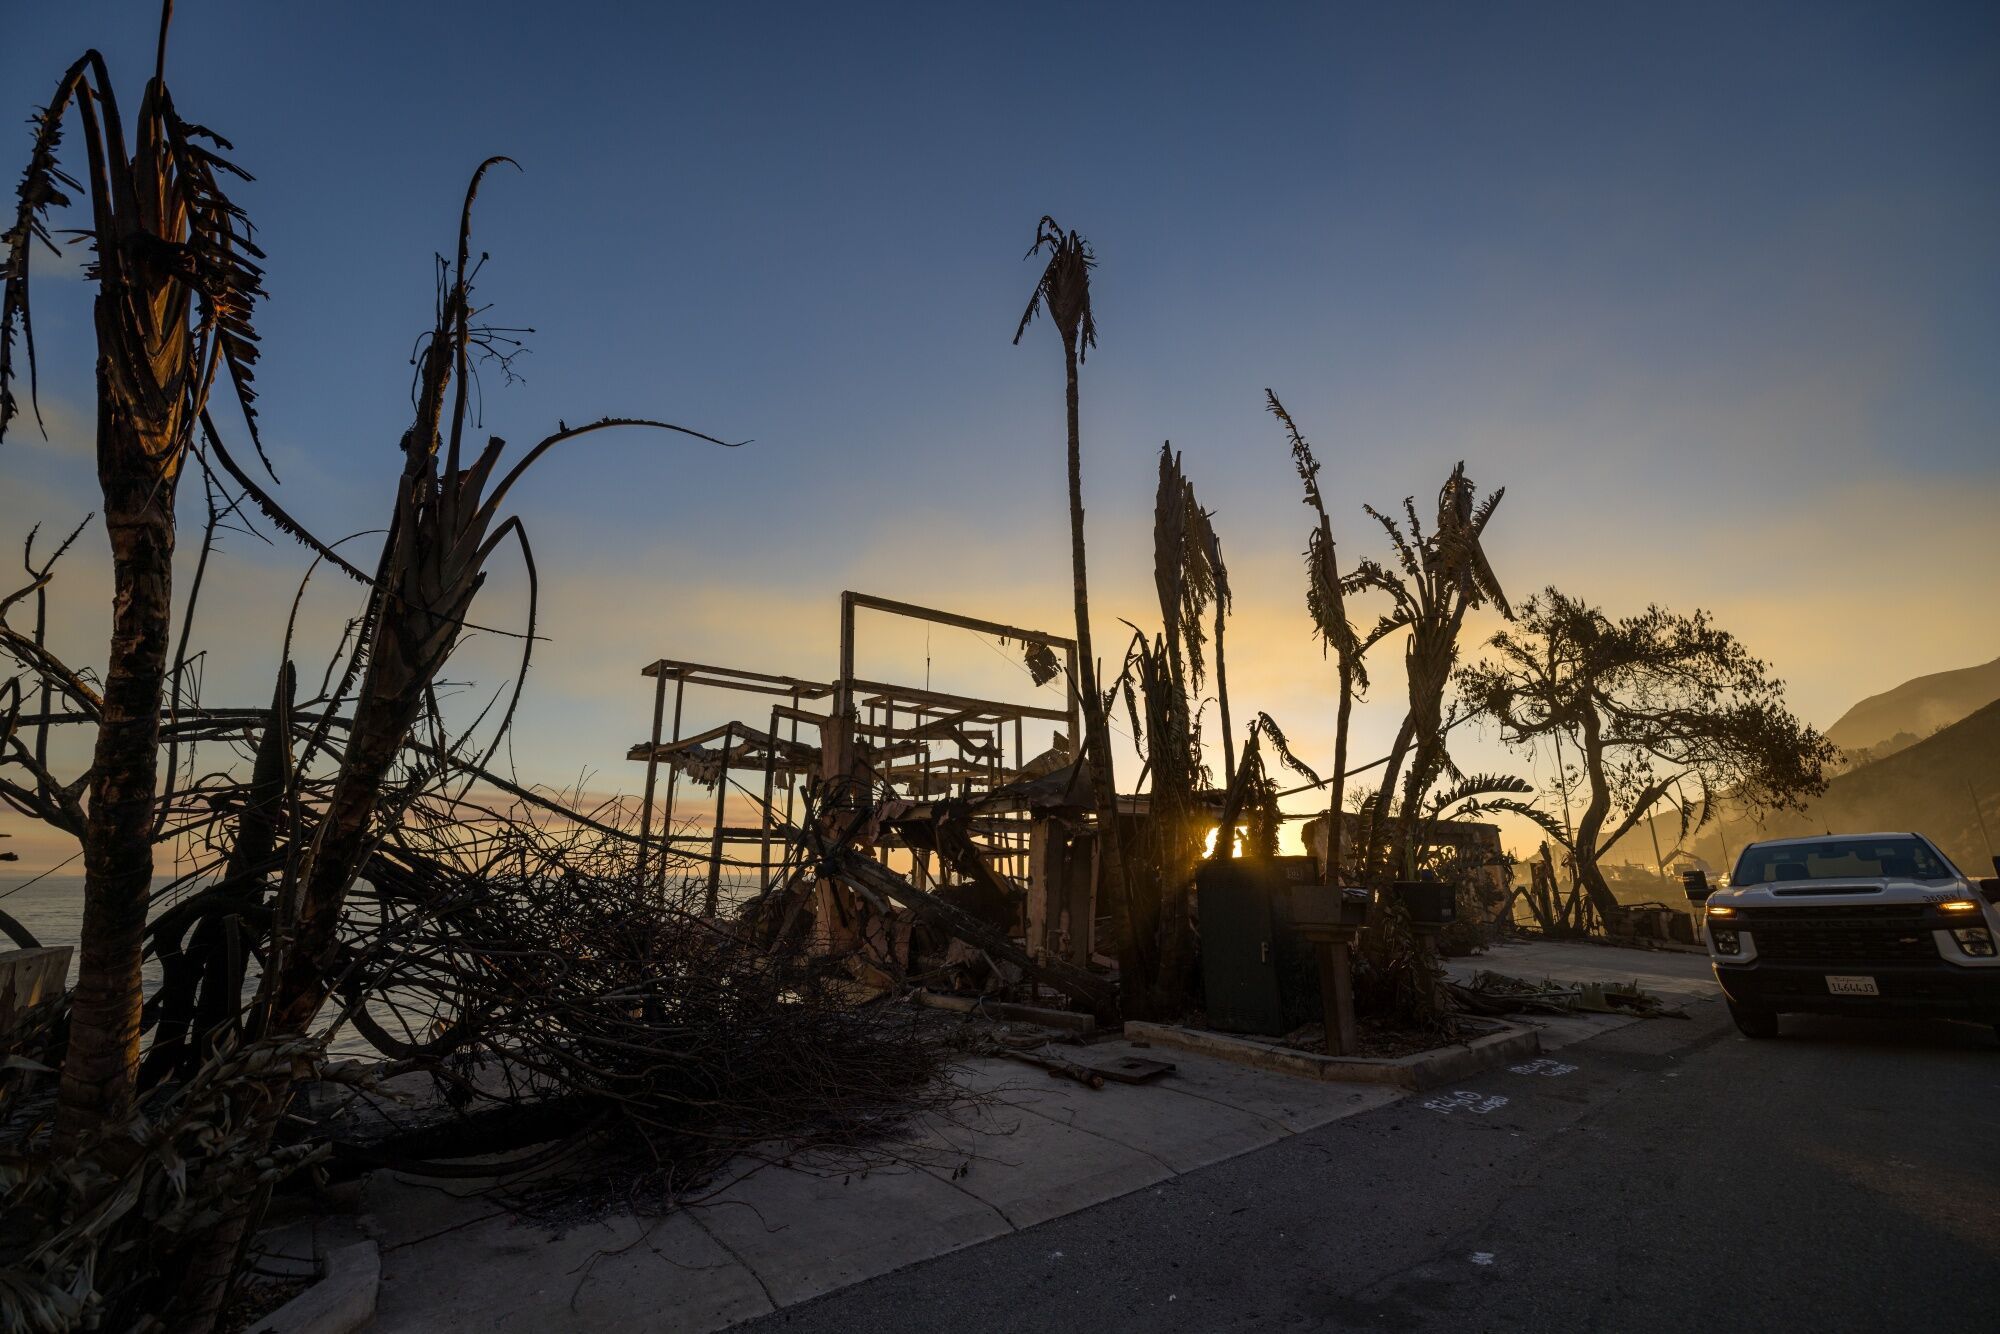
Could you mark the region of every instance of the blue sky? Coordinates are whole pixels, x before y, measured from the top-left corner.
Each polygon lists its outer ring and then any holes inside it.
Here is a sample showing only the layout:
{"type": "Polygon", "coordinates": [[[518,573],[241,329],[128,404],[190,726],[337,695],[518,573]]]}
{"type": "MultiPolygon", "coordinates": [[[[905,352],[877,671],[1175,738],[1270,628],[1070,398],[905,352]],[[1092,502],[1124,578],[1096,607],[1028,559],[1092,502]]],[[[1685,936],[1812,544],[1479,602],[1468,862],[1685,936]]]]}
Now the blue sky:
{"type": "MultiPolygon", "coordinates": [[[[1320,449],[1345,552],[1376,549],[1359,504],[1431,495],[1454,460],[1509,493],[1493,528],[1496,565],[1513,593],[1554,583],[1618,610],[1707,605],[1789,678],[1799,711],[1823,726],[1855,699],[1913,675],[1993,657],[2000,427],[2000,10],[1976,5],[843,6],[377,3],[307,6],[181,1],[168,72],[183,113],[228,135],[257,182],[239,191],[270,254],[261,408],[286,502],[328,536],[380,525],[408,415],[409,345],[430,317],[433,251],[447,248],[467,173],[490,152],[521,161],[483,194],[475,231],[495,320],[536,328],[517,386],[486,379],[486,429],[525,445],[563,419],[650,414],[755,444],[729,454],[634,434],[575,446],[518,493],[550,592],[547,647],[514,750],[524,775],[618,787],[648,702],[636,666],[660,653],[827,676],[838,592],[846,586],[1061,628],[1067,616],[1059,355],[1046,326],[1008,345],[1036,272],[1020,258],[1045,210],[1096,244],[1099,347],[1085,369],[1086,488],[1101,642],[1115,652],[1119,617],[1149,623],[1152,453],[1170,437],[1219,526],[1239,589],[1235,711],[1266,708],[1309,744],[1330,732],[1329,677],[1307,639],[1296,563],[1307,516],[1261,390],[1276,387],[1320,449]]],[[[55,266],[35,289],[50,444],[21,428],[0,451],[0,546],[90,509],[88,290],[55,266]]],[[[131,104],[152,61],[151,3],[21,6],[0,57],[14,162],[26,157],[25,117],[84,46],[100,47],[131,104]]],[[[259,610],[288,601],[303,561],[237,539],[224,551],[210,692],[263,697],[277,651],[259,610]]],[[[101,540],[78,551],[70,586],[76,656],[101,653],[101,540]]],[[[994,655],[958,642],[967,688],[1011,679],[994,655]]],[[[1357,743],[1394,729],[1393,666],[1357,743]]],[[[311,613],[336,630],[350,592],[317,584],[311,613]]],[[[914,642],[891,641],[885,669],[916,670],[914,642]]],[[[485,596],[517,606],[518,582],[501,575],[485,596]]]]}

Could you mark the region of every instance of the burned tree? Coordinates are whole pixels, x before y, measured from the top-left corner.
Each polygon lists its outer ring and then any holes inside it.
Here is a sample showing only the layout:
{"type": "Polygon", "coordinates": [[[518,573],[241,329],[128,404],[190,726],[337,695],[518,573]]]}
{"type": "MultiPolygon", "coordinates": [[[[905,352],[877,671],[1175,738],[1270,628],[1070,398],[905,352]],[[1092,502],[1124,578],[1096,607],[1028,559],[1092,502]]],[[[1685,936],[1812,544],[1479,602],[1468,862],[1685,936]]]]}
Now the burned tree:
{"type": "MultiPolygon", "coordinates": [[[[405,461],[389,530],[342,683],[358,680],[345,746],[325,801],[309,834],[294,846],[278,883],[272,958],[264,974],[251,1024],[260,1037],[286,1039],[305,1035],[341,979],[344,960],[340,937],[344,905],[371,849],[399,822],[413,786],[423,786],[426,766],[418,764],[416,784],[395,779],[418,721],[428,713],[441,740],[434,683],[465,627],[491,558],[502,542],[513,536],[529,573],[529,606],[520,675],[525,678],[534,637],[536,585],[532,552],[518,516],[499,519],[499,508],[523,474],[556,445],[608,428],[631,426],[675,432],[721,445],[727,442],[648,418],[606,418],[576,427],[563,426],[534,445],[504,474],[498,473],[505,442],[496,435],[469,461],[464,456],[472,357],[492,342],[494,330],[473,324],[470,230],[474,201],[487,171],[510,158],[483,161],[472,177],[461,212],[455,258],[441,287],[434,326],[420,353],[414,421],[399,443],[405,461]]],[[[255,1215],[247,1201],[226,1216],[189,1273],[182,1299],[192,1328],[201,1328],[219,1307],[234,1271],[241,1235],[255,1215]]],[[[246,1089],[249,1106],[239,1113],[247,1134],[270,1141],[285,1106],[285,1082],[246,1089]]],[[[497,724],[503,732],[511,722],[512,701],[497,724]]]]}
{"type": "MultiPolygon", "coordinates": [[[[46,1090],[19,1103],[0,1151],[9,1225],[0,1236],[0,1284],[43,1305],[49,1328],[165,1319],[188,1331],[208,1328],[242,1259],[241,1240],[280,1177],[322,1151],[285,1128],[295,1082],[321,1073],[321,1007],[332,995],[365,1012],[401,983],[394,950],[453,901],[492,883],[494,867],[477,862],[482,820],[510,821],[470,796],[475,783],[621,841],[630,836],[495,777],[484,765],[509,725],[534,638],[535,566],[521,524],[499,510],[524,472],[558,444],[614,426],[646,427],[726,443],[664,422],[617,417],[557,429],[505,470],[500,439],[467,446],[470,363],[505,337],[474,322],[468,218],[484,163],[467,193],[455,263],[441,260],[437,320],[423,351],[390,534],[372,576],[305,531],[230,455],[207,403],[214,376],[226,370],[257,442],[248,381],[255,348],[247,313],[259,289],[247,225],[216,184],[229,165],[198,141],[221,142],[178,117],[157,68],[142,105],[135,150],[128,150],[103,62],[93,51],[70,68],[41,116],[7,251],[0,426],[16,415],[11,352],[18,332],[34,373],[28,280],[32,243],[49,241],[48,212],[79,187],[56,164],[63,116],[74,109],[85,130],[97,290],[99,474],[113,558],[113,636],[102,683],[49,647],[43,611],[59,557],[26,552],[28,583],[0,599],[0,800],[81,840],[86,861],[81,980],[51,1041],[62,1074],[51,1143],[46,1090]],[[204,707],[168,663],[187,660],[187,635],[217,523],[256,511],[367,588],[367,602],[315,693],[298,698],[290,627],[269,708],[204,707]],[[529,573],[528,623],[513,691],[483,752],[443,722],[434,682],[465,628],[490,559],[513,538],[529,573]],[[211,484],[208,528],[176,649],[170,623],[177,483],[192,460],[211,484]],[[56,774],[47,739],[55,728],[92,729],[92,765],[73,780],[56,774]],[[164,885],[152,885],[155,847],[172,845],[190,865],[164,885]],[[161,748],[191,752],[186,783],[160,782],[161,748]],[[234,747],[236,760],[196,770],[193,747],[234,747]],[[150,956],[162,969],[161,989],[142,1005],[140,970],[150,956]],[[382,905],[401,900],[403,938],[378,930],[382,905]],[[352,887],[365,879],[373,891],[369,914],[352,911],[352,887]],[[34,627],[15,630],[7,613],[33,598],[34,627]],[[262,975],[254,1002],[241,996],[251,969],[262,975]]],[[[436,1069],[479,1028],[498,1047],[515,1034],[492,1010],[518,990],[467,1013],[434,990],[423,1029],[453,1035],[397,1054],[436,1069]]],[[[719,983],[752,1007],[779,1004],[742,988],[749,969],[782,978],[761,947],[725,964],[713,950],[693,955],[738,978],[719,983]]],[[[617,855],[573,848],[564,884],[625,875],[617,855]]],[[[505,948],[553,950],[574,937],[539,917],[505,948]]],[[[704,1106],[709,1092],[678,1085],[648,1095],[686,1108],[704,1106]]],[[[838,1034],[802,1032],[796,1050],[837,1051],[838,1034]]],[[[788,998],[808,994],[810,978],[776,983],[788,998]]],[[[599,1003],[625,1015],[632,1002],[616,996],[599,1003]]]]}
{"type": "MultiPolygon", "coordinates": [[[[1107,696],[1100,689],[1090,630],[1080,452],[1079,367],[1097,341],[1089,286],[1095,255],[1077,231],[1063,231],[1051,216],[1043,215],[1027,258],[1048,251],[1048,260],[1013,335],[1017,345],[1036,315],[1046,312],[1061,338],[1065,363],[1066,454],[1078,686],[1086,736],[1081,753],[1087,761],[1102,848],[1097,876],[1100,898],[1117,906],[1128,921],[1133,915],[1118,834],[1116,787],[1109,736],[1107,696]]],[[[1124,938],[1130,975],[1149,976],[1157,969],[1157,958],[1142,932],[1128,927],[1124,938]]]]}
{"type": "Polygon", "coordinates": [[[1154,530],[1154,579],[1162,621],[1162,634],[1150,640],[1135,629],[1121,678],[1131,727],[1151,781],[1142,824],[1148,836],[1145,849],[1126,849],[1131,928],[1149,947],[1138,954],[1158,961],[1151,972],[1121,974],[1121,992],[1127,1013],[1177,1017],[1193,1002],[1195,961],[1189,909],[1193,872],[1200,859],[1209,818],[1198,797],[1208,783],[1202,753],[1200,697],[1206,675],[1204,618],[1215,603],[1217,635],[1221,633],[1227,584],[1211,514],[1202,508],[1172,446],[1163,444],[1159,457],[1154,530]]]}
{"type": "Polygon", "coordinates": [[[1319,484],[1320,465],[1307,442],[1274,392],[1266,389],[1267,408],[1284,427],[1304,490],[1306,503],[1314,512],[1316,523],[1309,536],[1305,557],[1307,569],[1307,609],[1324,649],[1331,648],[1336,655],[1338,687],[1333,764],[1328,780],[1328,830],[1324,869],[1328,884],[1344,882],[1341,814],[1347,774],[1349,732],[1353,703],[1369,686],[1364,661],[1366,652],[1388,629],[1380,627],[1365,640],[1357,634],[1348,615],[1331,524],[1319,484]]]}
{"type": "Polygon", "coordinates": [[[67,70],[39,115],[14,225],[5,233],[4,310],[0,310],[0,438],[16,413],[12,349],[17,330],[26,348],[31,396],[36,372],[29,292],[30,260],[37,240],[53,250],[47,215],[80,191],[89,209],[97,342],[97,466],[113,566],[112,626],[82,833],[86,878],[79,972],[63,1075],[61,1133],[70,1138],[130,1107],[138,1067],[142,951],[159,778],[158,742],[171,639],[175,504],[181,472],[217,373],[225,372],[255,436],[250,380],[258,349],[250,315],[262,289],[257,250],[244,215],[221,188],[223,176],[248,177],[219,155],[228,142],[179,116],[164,79],[170,3],[163,8],[156,57],[129,143],[107,67],[97,51],[88,51],[67,70]],[[73,111],[85,136],[85,186],[57,164],[63,124],[73,111]]]}
{"type": "Polygon", "coordinates": [[[1469,709],[1498,723],[1503,741],[1524,748],[1548,738],[1576,747],[1589,797],[1572,830],[1549,820],[1545,827],[1572,852],[1575,871],[1601,918],[1613,916],[1619,907],[1598,865],[1611,848],[1666,802],[1678,812],[1682,841],[1711,817],[1716,799],[1726,797],[1751,809],[1796,808],[1823,790],[1835,747],[1785,708],[1782,682],[1702,610],[1685,616],[1658,607],[1618,620],[1551,587],[1524,604],[1518,629],[1504,630],[1492,639],[1493,657],[1459,673],[1459,689],[1469,709]]]}
{"type": "Polygon", "coordinates": [[[1507,616],[1512,614],[1480,546],[1482,532],[1504,494],[1504,487],[1475,505],[1475,491],[1460,462],[1439,493],[1436,524],[1426,533],[1410,498],[1403,501],[1405,524],[1368,506],[1363,508],[1382,525],[1396,555],[1396,571],[1370,558],[1359,561],[1351,587],[1377,589],[1390,595],[1392,606],[1369,636],[1370,643],[1398,630],[1409,631],[1404,654],[1409,708],[1392,744],[1375,804],[1370,810],[1362,855],[1364,870],[1372,866],[1385,829],[1394,829],[1389,866],[1404,875],[1413,873],[1416,850],[1410,841],[1425,798],[1447,765],[1443,705],[1457,657],[1458,638],[1468,611],[1490,600],[1507,616]],[[1400,778],[1403,788],[1393,826],[1387,824],[1400,778]]]}

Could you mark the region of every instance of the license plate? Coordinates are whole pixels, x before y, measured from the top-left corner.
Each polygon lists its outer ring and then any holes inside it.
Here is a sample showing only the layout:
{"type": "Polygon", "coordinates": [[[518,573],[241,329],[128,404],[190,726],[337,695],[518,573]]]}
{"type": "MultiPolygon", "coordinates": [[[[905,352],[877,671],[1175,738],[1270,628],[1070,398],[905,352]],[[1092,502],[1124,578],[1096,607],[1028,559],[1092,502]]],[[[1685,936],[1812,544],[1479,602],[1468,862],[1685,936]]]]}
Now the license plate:
{"type": "Polygon", "coordinates": [[[1879,996],[1879,990],[1875,979],[1871,976],[1839,975],[1827,975],[1826,980],[1830,993],[1836,995],[1869,996],[1879,996]]]}

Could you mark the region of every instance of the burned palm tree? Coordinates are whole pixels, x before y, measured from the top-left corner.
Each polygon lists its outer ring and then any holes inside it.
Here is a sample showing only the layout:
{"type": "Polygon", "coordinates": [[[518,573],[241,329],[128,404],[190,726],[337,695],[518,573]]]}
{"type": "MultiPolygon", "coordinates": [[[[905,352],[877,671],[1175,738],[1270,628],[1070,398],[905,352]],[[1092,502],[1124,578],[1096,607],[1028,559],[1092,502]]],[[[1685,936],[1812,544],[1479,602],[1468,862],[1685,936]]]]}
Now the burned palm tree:
{"type": "Polygon", "coordinates": [[[1150,783],[1141,848],[1126,849],[1131,930],[1148,941],[1156,970],[1121,976],[1121,986],[1131,1010],[1165,1016],[1182,1014],[1194,998],[1194,952],[1188,900],[1209,820],[1198,799],[1207,777],[1203,762],[1200,696],[1206,670],[1204,616],[1225,590],[1211,514],[1202,508],[1174,450],[1164,444],[1159,457],[1154,530],[1154,575],[1162,621],[1162,633],[1150,640],[1136,629],[1119,683],[1150,783]]]}
{"type": "Polygon", "coordinates": [[[1479,502],[1461,461],[1440,489],[1436,525],[1426,534],[1411,498],[1403,502],[1405,524],[1365,506],[1388,534],[1400,574],[1369,558],[1358,563],[1353,584],[1388,592],[1393,604],[1369,636],[1371,642],[1399,629],[1409,630],[1405,659],[1409,708],[1389,752],[1377,800],[1370,809],[1363,852],[1364,866],[1373,861],[1400,778],[1403,784],[1392,865],[1410,871],[1411,835],[1424,798],[1447,764],[1443,702],[1457,658],[1457,641],[1467,611],[1490,601],[1511,618],[1511,609],[1484,554],[1480,537],[1505,493],[1502,487],[1479,502]]]}
{"type": "Polygon", "coordinates": [[[59,1132],[68,1138],[130,1106],[138,1064],[142,941],[152,872],[159,730],[170,648],[177,483],[218,372],[226,374],[255,436],[250,379],[258,348],[250,314],[261,289],[260,254],[244,215],[221,188],[222,177],[248,177],[220,156],[228,142],[179,116],[163,76],[171,3],[163,8],[154,68],[129,139],[104,59],[93,49],[72,64],[39,114],[13,226],[4,234],[6,264],[0,308],[0,438],[17,414],[13,349],[17,333],[26,349],[31,402],[37,381],[28,274],[35,242],[53,249],[48,213],[80,194],[88,207],[98,351],[96,457],[113,565],[113,617],[82,839],[86,872],[79,969],[61,1089],[59,1132]],[[57,159],[65,121],[74,112],[85,139],[84,183],[64,172],[57,159]]]}
{"type": "Polygon", "coordinates": [[[1079,691],[1086,735],[1082,752],[1087,758],[1101,842],[1098,876],[1099,898],[1119,908],[1128,919],[1125,935],[1131,976],[1151,976],[1154,963],[1150,947],[1130,926],[1123,862],[1118,839],[1116,789],[1110,745],[1106,697],[1100,690],[1090,631],[1083,501],[1081,488],[1079,402],[1079,367],[1097,340],[1089,286],[1095,255],[1076,231],[1063,231],[1051,216],[1041,217],[1029,259],[1047,250],[1048,260],[1013,337],[1017,345],[1036,315],[1046,312],[1062,340],[1066,375],[1067,474],[1079,691]]]}
{"type": "MultiPolygon", "coordinates": [[[[1506,614],[1510,610],[1480,546],[1481,534],[1504,493],[1498,490],[1479,503],[1461,462],[1440,490],[1436,523],[1427,533],[1411,499],[1405,498],[1403,522],[1365,506],[1389,536],[1397,569],[1364,557],[1343,585],[1347,593],[1372,588],[1388,594],[1392,605],[1361,643],[1364,648],[1401,629],[1409,632],[1404,654],[1409,706],[1385,760],[1383,778],[1373,800],[1364,804],[1362,843],[1355,862],[1368,883],[1415,875],[1429,832],[1424,803],[1439,775],[1449,768],[1443,702],[1457,654],[1457,641],[1467,611],[1491,600],[1506,614]],[[1385,832],[1389,835],[1388,875],[1378,873],[1385,832]]],[[[1451,1026],[1435,961],[1417,940],[1408,915],[1395,898],[1378,898],[1361,944],[1367,964],[1364,1005],[1381,1016],[1430,1030],[1451,1026]]],[[[1329,822],[1337,828],[1341,813],[1335,809],[1329,822]]],[[[1485,793],[1460,793],[1460,800],[1485,793]]]]}
{"type": "MultiPolygon", "coordinates": [[[[515,537],[529,574],[529,606],[521,678],[534,637],[536,582],[531,549],[518,516],[499,519],[499,508],[515,484],[550,448],[583,435],[622,425],[663,430],[726,446],[730,443],[656,419],[608,418],[559,430],[541,440],[495,480],[506,442],[493,436],[470,462],[464,458],[473,357],[493,347],[497,330],[474,325],[470,231],[473,204],[487,171],[512,159],[495,156],[475,171],[461,211],[456,258],[441,280],[434,326],[421,348],[413,423],[400,442],[404,460],[392,520],[339,696],[358,678],[351,721],[330,794],[295,866],[288,868],[278,891],[275,950],[256,1003],[262,1038],[283,1040],[307,1034],[324,1002],[344,982],[339,932],[344,904],[368,857],[424,783],[397,781],[396,766],[407,761],[413,732],[427,712],[435,715],[433,684],[464,629],[490,559],[504,539],[515,537]]],[[[228,1289],[242,1235],[254,1217],[254,1203],[247,1201],[223,1220],[187,1275],[181,1304],[187,1329],[206,1329],[228,1289]]],[[[240,1119],[251,1135],[270,1141],[285,1103],[285,1080],[249,1087],[240,1119]]],[[[511,718],[512,702],[499,724],[503,734],[511,718]]]]}
{"type": "Polygon", "coordinates": [[[1234,773],[1235,755],[1227,681],[1224,632],[1226,619],[1232,608],[1233,596],[1217,532],[1209,525],[1206,536],[1208,550],[1207,561],[1213,580],[1215,682],[1220,724],[1224,742],[1224,774],[1234,773]]]}
{"type": "Polygon", "coordinates": [[[1307,568],[1307,609],[1324,648],[1331,648],[1336,656],[1338,689],[1333,766],[1328,781],[1327,843],[1324,866],[1329,883],[1342,883],[1343,806],[1351,715],[1356,696],[1368,687],[1364,656],[1385,630],[1362,639],[1349,619],[1330,520],[1319,484],[1320,465],[1307,442],[1275,393],[1267,388],[1267,408],[1284,427],[1305,493],[1305,502],[1314,512],[1316,523],[1309,536],[1305,557],[1307,568]]]}
{"type": "Polygon", "coordinates": [[[1227,599],[1227,583],[1211,513],[1202,508],[1182,467],[1180,455],[1163,443],[1158,462],[1154,536],[1154,577],[1162,614],[1165,651],[1175,680],[1184,687],[1183,698],[1200,692],[1206,672],[1203,619],[1211,603],[1219,605],[1227,599]]]}

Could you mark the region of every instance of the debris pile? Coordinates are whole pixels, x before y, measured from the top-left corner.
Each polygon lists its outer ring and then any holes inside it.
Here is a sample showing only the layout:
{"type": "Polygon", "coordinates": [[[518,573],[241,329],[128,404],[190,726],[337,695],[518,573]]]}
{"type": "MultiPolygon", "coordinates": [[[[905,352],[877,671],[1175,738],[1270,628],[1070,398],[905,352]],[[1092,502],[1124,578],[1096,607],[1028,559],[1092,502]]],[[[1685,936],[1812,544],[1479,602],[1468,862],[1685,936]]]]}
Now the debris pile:
{"type": "Polygon", "coordinates": [[[1482,969],[1465,982],[1447,982],[1446,986],[1457,1004],[1472,1014],[1496,1015],[1532,1012],[1556,1014],[1593,1013],[1685,1017],[1684,1012],[1643,989],[1636,980],[1629,984],[1598,982],[1562,983],[1547,978],[1538,983],[1482,969]]]}

